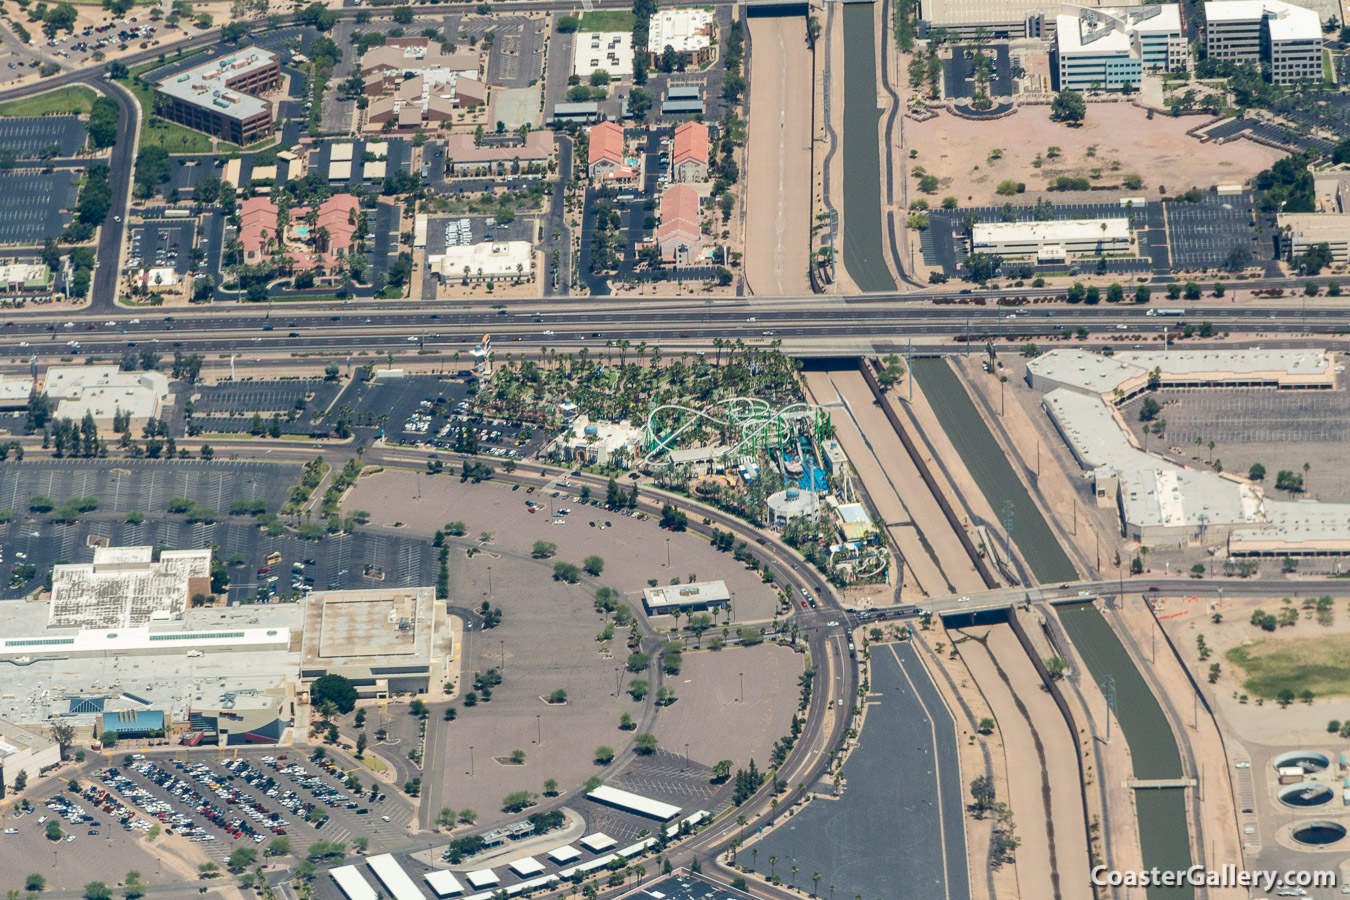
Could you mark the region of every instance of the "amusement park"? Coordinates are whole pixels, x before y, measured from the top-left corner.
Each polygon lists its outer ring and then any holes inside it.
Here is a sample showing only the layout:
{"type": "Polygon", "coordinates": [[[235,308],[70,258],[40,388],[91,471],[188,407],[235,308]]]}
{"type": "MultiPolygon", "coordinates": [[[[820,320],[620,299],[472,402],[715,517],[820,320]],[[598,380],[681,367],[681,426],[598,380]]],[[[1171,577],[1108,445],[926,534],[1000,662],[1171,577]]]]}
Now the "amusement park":
{"type": "Polygon", "coordinates": [[[497,367],[490,375],[484,371],[484,399],[517,395],[527,384],[539,403],[534,409],[551,411],[556,437],[541,450],[541,456],[602,473],[640,472],[648,475],[659,489],[690,495],[756,525],[775,529],[831,581],[839,586],[887,584],[891,577],[891,550],[857,488],[847,456],[834,438],[830,410],[804,401],[795,369],[775,352],[749,351],[739,359],[733,348],[722,366],[706,358],[663,361],[656,350],[647,365],[602,360],[585,353],[497,367]],[[761,388],[753,393],[737,391],[749,386],[761,388]],[[611,417],[616,410],[629,414],[621,418],[611,417]],[[651,398],[643,411],[642,395],[651,398]]]}

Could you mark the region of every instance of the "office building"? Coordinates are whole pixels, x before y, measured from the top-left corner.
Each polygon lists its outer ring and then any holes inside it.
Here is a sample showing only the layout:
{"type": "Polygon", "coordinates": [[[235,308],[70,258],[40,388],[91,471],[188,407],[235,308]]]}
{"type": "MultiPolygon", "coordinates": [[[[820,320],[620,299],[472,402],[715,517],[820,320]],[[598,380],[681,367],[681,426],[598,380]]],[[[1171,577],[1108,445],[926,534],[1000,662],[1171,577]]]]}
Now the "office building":
{"type": "Polygon", "coordinates": [[[251,144],[273,132],[272,103],[260,95],[279,88],[281,75],[279,59],[275,53],[254,46],[165,78],[156,84],[154,112],[159,116],[239,145],[251,144]]]}
{"type": "Polygon", "coordinates": [[[1066,5],[1058,17],[1052,67],[1057,79],[1056,88],[1060,90],[1091,91],[1111,91],[1138,88],[1145,72],[1185,70],[1188,60],[1188,46],[1181,27],[1179,7],[1173,4],[1136,7],[1093,9],[1066,5]]]}
{"type": "Polygon", "coordinates": [[[1238,63],[1251,62],[1268,66],[1270,80],[1275,84],[1291,84],[1303,81],[1319,81],[1323,80],[1322,35],[1320,19],[1316,11],[1278,0],[1211,0],[1204,4],[1206,52],[1209,59],[1238,63]]]}
{"type": "Polygon", "coordinates": [[[1131,234],[1128,220],[1123,217],[1079,220],[1059,220],[1040,222],[976,223],[971,230],[971,251],[1011,257],[1050,261],[1067,259],[1072,256],[1093,255],[1129,252],[1131,245],[1131,234]]]}

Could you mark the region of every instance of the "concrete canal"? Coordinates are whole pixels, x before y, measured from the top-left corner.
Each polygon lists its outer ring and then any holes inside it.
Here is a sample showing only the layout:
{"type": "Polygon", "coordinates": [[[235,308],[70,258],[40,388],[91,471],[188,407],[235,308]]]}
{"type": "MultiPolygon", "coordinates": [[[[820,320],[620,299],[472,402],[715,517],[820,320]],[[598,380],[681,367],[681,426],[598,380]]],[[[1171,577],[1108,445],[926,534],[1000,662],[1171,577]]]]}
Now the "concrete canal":
{"type": "Polygon", "coordinates": [[[896,285],[884,259],[880,177],[879,120],[874,12],[872,2],[845,3],[842,14],[845,56],[842,151],[843,171],[843,261],[846,271],[862,292],[895,291],[896,285]]]}

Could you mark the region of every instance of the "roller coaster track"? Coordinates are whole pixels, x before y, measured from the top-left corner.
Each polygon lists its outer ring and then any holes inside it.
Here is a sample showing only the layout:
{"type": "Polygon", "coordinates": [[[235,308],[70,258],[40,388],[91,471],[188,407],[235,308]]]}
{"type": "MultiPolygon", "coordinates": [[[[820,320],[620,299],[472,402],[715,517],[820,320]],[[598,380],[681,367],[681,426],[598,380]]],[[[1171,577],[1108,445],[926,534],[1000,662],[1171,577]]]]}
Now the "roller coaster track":
{"type": "Polygon", "coordinates": [[[739,432],[739,437],[729,446],[720,451],[718,455],[723,457],[741,452],[749,446],[766,447],[768,432],[775,429],[779,435],[793,423],[805,418],[811,418],[814,425],[819,426],[822,416],[827,423],[830,415],[825,408],[812,404],[797,402],[775,410],[762,398],[735,397],[709,407],[713,411],[724,410],[722,419],[708,410],[696,409],[676,404],[666,404],[654,408],[647,417],[644,436],[649,450],[641,464],[649,465],[671,449],[681,435],[701,422],[706,422],[730,432],[739,432]],[[661,437],[657,427],[658,420],[666,413],[675,413],[686,420],[673,431],[661,437]]]}

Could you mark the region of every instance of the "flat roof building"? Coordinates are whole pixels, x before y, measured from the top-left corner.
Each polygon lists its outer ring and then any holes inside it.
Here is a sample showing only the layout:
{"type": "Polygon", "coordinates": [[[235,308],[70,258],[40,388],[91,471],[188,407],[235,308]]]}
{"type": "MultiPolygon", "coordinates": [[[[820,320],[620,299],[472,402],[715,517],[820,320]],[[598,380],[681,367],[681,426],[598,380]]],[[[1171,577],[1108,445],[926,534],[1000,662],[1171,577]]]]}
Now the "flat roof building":
{"type": "Polygon", "coordinates": [[[1010,257],[1032,258],[1038,260],[1065,260],[1071,257],[1128,252],[1131,246],[1131,233],[1128,218],[1102,218],[1101,219],[1057,220],[1038,222],[1016,222],[976,223],[971,230],[971,251],[1010,257]]]}
{"type": "Polygon", "coordinates": [[[1186,387],[1266,386],[1278,389],[1327,389],[1335,386],[1335,366],[1331,355],[1322,350],[1125,352],[1096,366],[1084,351],[1054,351],[1028,363],[1027,382],[1046,393],[1042,405],[1082,469],[1092,474],[1098,506],[1117,506],[1126,536],[1147,545],[1227,542],[1230,555],[1338,555],[1350,552],[1350,504],[1281,501],[1266,497],[1262,487],[1236,475],[1186,467],[1146,451],[1137,443],[1116,405],[1147,388],[1151,376],[1159,388],[1186,387]]]}
{"type": "Polygon", "coordinates": [[[634,426],[630,420],[614,422],[600,420],[592,421],[588,416],[580,415],[571,422],[567,431],[563,432],[553,443],[550,452],[567,462],[579,461],[590,465],[627,467],[635,457],[643,432],[643,428],[634,426]]]}
{"type": "Polygon", "coordinates": [[[0,293],[43,293],[50,290],[53,280],[53,273],[47,265],[39,262],[19,262],[15,261],[0,265],[0,293]]]}
{"type": "Polygon", "coordinates": [[[428,256],[428,263],[439,276],[443,284],[488,281],[532,281],[535,274],[535,257],[533,245],[528,241],[489,241],[447,247],[442,254],[428,256]]]}
{"type": "Polygon", "coordinates": [[[599,803],[662,821],[668,821],[680,813],[680,807],[607,785],[602,785],[586,793],[587,798],[599,803]]]}
{"type": "Polygon", "coordinates": [[[252,143],[272,133],[272,102],[259,95],[276,89],[280,83],[281,72],[278,54],[256,47],[248,47],[237,52],[165,78],[156,84],[154,113],[172,121],[240,145],[252,143]]]}
{"type": "Polygon", "coordinates": [[[711,9],[695,7],[678,7],[658,10],[650,19],[647,49],[654,57],[660,57],[668,46],[688,61],[699,65],[710,57],[714,34],[714,17],[711,9]]]}
{"type": "Polygon", "coordinates": [[[354,865],[344,865],[329,870],[329,874],[348,900],[377,900],[377,893],[360,873],[359,869],[354,865]]]}
{"type": "Polygon", "coordinates": [[[1204,3],[1206,53],[1209,59],[1240,63],[1268,63],[1271,83],[1282,84],[1323,80],[1322,59],[1323,39],[1319,14],[1314,10],[1280,0],[1210,0],[1204,3]]]}
{"type": "Polygon", "coordinates": [[[17,376],[0,374],[0,409],[20,409],[27,406],[34,387],[34,379],[30,377],[17,376]]]}
{"type": "Polygon", "coordinates": [[[161,551],[159,560],[153,560],[153,546],[95,548],[93,562],[88,564],[62,564],[53,567],[48,623],[52,627],[85,628],[132,628],[181,616],[193,595],[210,593],[211,549],[161,551]]]}
{"type": "Polygon", "coordinates": [[[317,592],[304,599],[305,624],[300,671],[301,683],[306,686],[326,674],[339,674],[351,679],[362,697],[386,697],[394,693],[426,693],[432,683],[442,684],[451,650],[443,604],[435,602],[433,587],[404,588],[317,592]]]}
{"type": "Polygon", "coordinates": [[[573,73],[585,81],[596,71],[605,71],[613,78],[633,75],[633,51],[632,32],[579,32],[574,35],[573,73]]]}
{"type": "Polygon", "coordinates": [[[491,142],[476,146],[473,133],[455,133],[447,136],[445,157],[448,171],[450,175],[504,175],[546,164],[554,152],[555,142],[553,134],[548,131],[529,131],[523,141],[491,142]]]}
{"type": "Polygon", "coordinates": [[[60,748],[56,741],[6,720],[0,719],[0,777],[6,789],[13,791],[16,779],[22,771],[30,782],[38,777],[42,770],[58,765],[60,761],[60,748]]]}
{"type": "Polygon", "coordinates": [[[43,381],[43,389],[51,398],[59,400],[56,415],[79,422],[89,412],[99,424],[108,424],[120,413],[126,413],[137,423],[152,418],[159,418],[170,394],[168,377],[159,371],[123,372],[116,366],[55,366],[47,368],[43,381]]]}
{"type": "Polygon", "coordinates": [[[1332,261],[1340,263],[1350,262],[1350,213],[1293,213],[1277,215],[1281,253],[1287,260],[1291,260],[1322,244],[1326,244],[1332,261]]]}
{"type": "Polygon", "coordinates": [[[1179,6],[1174,3],[1118,8],[1088,8],[1066,5],[1058,16],[1052,68],[1057,77],[1056,89],[1077,91],[1100,90],[1108,91],[1138,88],[1145,72],[1184,70],[1187,66],[1188,46],[1181,28],[1179,6]]]}
{"type": "Polygon", "coordinates": [[[731,598],[725,582],[721,580],[643,589],[644,606],[650,615],[670,614],[674,609],[687,610],[704,610],[721,608],[729,604],[731,598]]]}

